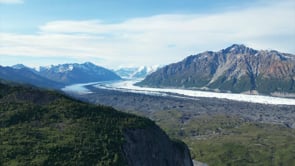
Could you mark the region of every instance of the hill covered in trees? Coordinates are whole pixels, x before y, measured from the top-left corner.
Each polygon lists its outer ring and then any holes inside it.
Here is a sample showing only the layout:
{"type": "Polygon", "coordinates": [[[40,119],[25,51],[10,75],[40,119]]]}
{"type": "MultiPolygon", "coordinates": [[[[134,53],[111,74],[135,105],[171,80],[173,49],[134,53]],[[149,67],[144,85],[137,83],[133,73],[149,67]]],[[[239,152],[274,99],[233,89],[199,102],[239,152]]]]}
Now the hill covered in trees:
{"type": "Polygon", "coordinates": [[[192,165],[189,151],[184,143],[171,141],[165,133],[150,120],[133,115],[117,111],[110,107],[92,105],[72,99],[54,91],[45,91],[29,86],[9,85],[0,81],[0,165],[101,165],[105,166],[110,165],[151,165],[157,163],[165,163],[169,165],[192,165]],[[160,145],[166,145],[162,148],[160,145]]]}

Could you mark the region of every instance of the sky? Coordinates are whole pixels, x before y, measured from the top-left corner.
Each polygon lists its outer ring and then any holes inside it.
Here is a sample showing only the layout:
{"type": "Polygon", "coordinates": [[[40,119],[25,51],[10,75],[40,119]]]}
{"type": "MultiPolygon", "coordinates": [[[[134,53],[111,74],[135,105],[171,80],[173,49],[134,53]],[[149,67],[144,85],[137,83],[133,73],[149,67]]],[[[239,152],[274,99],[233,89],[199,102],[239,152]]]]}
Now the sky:
{"type": "Polygon", "coordinates": [[[273,49],[283,52],[295,54],[295,0],[289,0],[171,0],[61,0],[0,0],[0,65],[5,66],[21,63],[31,67],[46,66],[53,64],[93,62],[98,65],[114,69],[122,66],[164,65],[182,60],[187,56],[210,50],[217,51],[226,48],[233,44],[242,44],[260,50],[268,50],[273,49]]]}

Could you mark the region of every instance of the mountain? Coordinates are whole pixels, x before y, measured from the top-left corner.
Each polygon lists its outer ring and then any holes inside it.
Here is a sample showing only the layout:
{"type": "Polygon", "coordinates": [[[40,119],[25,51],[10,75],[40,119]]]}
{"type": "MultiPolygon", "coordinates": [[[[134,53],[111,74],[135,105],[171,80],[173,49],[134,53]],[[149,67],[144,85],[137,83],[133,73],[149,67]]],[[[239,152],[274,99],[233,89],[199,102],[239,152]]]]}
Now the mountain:
{"type": "Polygon", "coordinates": [[[230,91],[236,93],[240,93],[244,92],[251,93],[271,94],[286,93],[295,93],[295,55],[277,52],[273,50],[269,51],[263,50],[260,51],[241,45],[234,44],[234,45],[216,52],[209,51],[187,57],[180,62],[168,65],[147,76],[142,82],[137,84],[141,86],[162,87],[198,88],[221,91],[230,91]]]}
{"type": "Polygon", "coordinates": [[[53,91],[47,91],[28,86],[24,86],[13,84],[8,85],[5,81],[0,80],[0,101],[1,105],[0,110],[0,165],[93,165],[114,166],[118,165],[143,166],[158,165],[181,166],[191,166],[192,162],[188,148],[184,143],[180,142],[171,141],[167,135],[153,122],[145,118],[117,111],[110,107],[92,105],[75,100],[53,91]]]}
{"type": "Polygon", "coordinates": [[[52,80],[45,78],[41,76],[35,71],[23,65],[16,65],[12,67],[4,67],[0,66],[0,79],[1,79],[23,83],[31,84],[40,87],[47,88],[51,88],[58,89],[63,87],[65,85],[64,84],[56,82],[52,80]]]}
{"type": "Polygon", "coordinates": [[[71,64],[62,64],[54,66],[53,65],[49,67],[40,67],[39,72],[40,75],[49,79],[52,80],[65,84],[69,84],[82,83],[90,82],[105,81],[120,80],[121,78],[113,72],[105,68],[101,67],[89,62],[85,62],[87,63],[79,64],[75,63],[71,64]]]}
{"type": "Polygon", "coordinates": [[[120,80],[121,78],[113,72],[103,67],[97,66],[89,62],[85,62],[87,63],[79,64],[75,63],[71,64],[66,64],[54,65],[47,67],[41,67],[37,70],[28,67],[22,64],[17,64],[10,67],[0,67],[0,78],[21,83],[26,83],[34,85],[39,87],[43,87],[56,89],[60,89],[66,85],[78,83],[85,83],[90,82],[105,81],[120,80]]]}
{"type": "Polygon", "coordinates": [[[149,66],[133,67],[122,67],[118,69],[114,70],[115,73],[121,77],[127,79],[146,78],[145,77],[160,68],[158,67],[160,66],[156,65],[154,66],[149,66]]]}
{"type": "Polygon", "coordinates": [[[32,69],[22,64],[17,64],[12,66],[11,67],[11,68],[16,69],[23,69],[27,68],[28,69],[32,69]]]}

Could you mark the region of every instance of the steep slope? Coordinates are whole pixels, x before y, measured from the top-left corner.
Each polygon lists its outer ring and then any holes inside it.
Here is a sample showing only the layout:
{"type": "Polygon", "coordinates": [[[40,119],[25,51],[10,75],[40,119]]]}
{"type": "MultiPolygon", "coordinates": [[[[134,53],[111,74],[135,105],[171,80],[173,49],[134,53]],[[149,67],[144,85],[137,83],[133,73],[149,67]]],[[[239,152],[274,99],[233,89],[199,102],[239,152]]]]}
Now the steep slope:
{"type": "Polygon", "coordinates": [[[119,112],[109,107],[91,105],[74,100],[53,91],[42,91],[33,87],[16,85],[7,85],[4,80],[0,82],[0,165],[101,165],[105,166],[112,165],[158,165],[158,163],[163,163],[163,165],[192,165],[189,152],[186,146],[182,143],[172,142],[160,128],[155,125],[152,121],[129,114],[119,112]]]}
{"type": "Polygon", "coordinates": [[[167,140],[169,139],[167,135],[161,130],[157,128],[153,127],[146,127],[145,129],[127,130],[125,132],[126,143],[123,147],[124,153],[126,154],[127,160],[129,165],[144,166],[153,166],[157,165],[162,166],[177,166],[188,165],[186,166],[192,165],[192,161],[190,155],[186,146],[183,142],[178,141],[172,142],[167,140]],[[149,132],[151,134],[145,134],[149,132]]]}
{"type": "Polygon", "coordinates": [[[39,73],[40,75],[49,79],[52,80],[65,84],[85,83],[87,82],[106,81],[117,80],[121,79],[120,77],[113,72],[105,68],[101,67],[89,62],[85,62],[87,63],[79,64],[76,63],[72,64],[64,64],[53,66],[47,68],[45,67],[41,67],[39,73]]]}
{"type": "Polygon", "coordinates": [[[33,85],[45,88],[53,88],[58,89],[63,87],[64,85],[64,84],[56,82],[52,80],[50,80],[41,76],[37,73],[32,70],[32,69],[19,65],[12,67],[4,67],[0,66],[0,79],[4,79],[6,80],[18,82],[22,83],[33,84],[33,85]]]}
{"type": "Polygon", "coordinates": [[[195,55],[190,56],[180,62],[168,65],[162,68],[148,76],[141,83],[137,84],[143,86],[166,87],[197,88],[204,88],[215,89],[223,91],[229,91],[237,93],[246,92],[254,93],[271,94],[276,92],[283,93],[295,93],[295,56],[290,54],[281,53],[276,51],[258,51],[243,45],[237,45],[235,44],[227,48],[216,52],[209,51],[195,55]]]}

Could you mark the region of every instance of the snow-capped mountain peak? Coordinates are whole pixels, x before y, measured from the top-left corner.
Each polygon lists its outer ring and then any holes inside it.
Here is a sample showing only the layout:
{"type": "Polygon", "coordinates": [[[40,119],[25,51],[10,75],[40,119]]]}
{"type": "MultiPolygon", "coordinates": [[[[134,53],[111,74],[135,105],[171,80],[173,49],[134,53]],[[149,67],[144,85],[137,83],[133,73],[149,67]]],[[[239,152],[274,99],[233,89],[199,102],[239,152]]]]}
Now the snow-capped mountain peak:
{"type": "Polygon", "coordinates": [[[67,65],[63,65],[58,67],[58,72],[62,73],[65,72],[72,71],[74,68],[75,67],[71,64],[67,65]]]}
{"type": "Polygon", "coordinates": [[[11,66],[11,67],[15,69],[19,69],[28,68],[28,67],[22,64],[18,64],[11,66]]]}
{"type": "Polygon", "coordinates": [[[119,69],[115,70],[114,71],[121,77],[127,79],[141,78],[145,78],[148,75],[155,71],[159,68],[159,65],[155,65],[153,66],[148,66],[132,67],[120,67],[119,69]]]}

